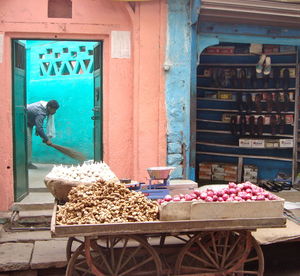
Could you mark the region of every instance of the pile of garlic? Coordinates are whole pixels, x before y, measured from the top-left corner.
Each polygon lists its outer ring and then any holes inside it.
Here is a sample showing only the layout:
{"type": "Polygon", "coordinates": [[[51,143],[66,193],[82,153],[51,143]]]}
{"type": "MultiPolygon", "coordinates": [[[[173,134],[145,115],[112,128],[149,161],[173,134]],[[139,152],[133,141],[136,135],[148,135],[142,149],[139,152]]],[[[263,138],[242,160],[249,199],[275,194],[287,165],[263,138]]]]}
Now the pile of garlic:
{"type": "Polygon", "coordinates": [[[80,165],[75,166],[55,165],[52,169],[47,175],[46,178],[53,179],[60,179],[72,182],[77,181],[83,183],[93,183],[99,180],[107,181],[117,178],[115,174],[111,171],[108,165],[104,162],[98,162],[88,161],[80,165]]]}

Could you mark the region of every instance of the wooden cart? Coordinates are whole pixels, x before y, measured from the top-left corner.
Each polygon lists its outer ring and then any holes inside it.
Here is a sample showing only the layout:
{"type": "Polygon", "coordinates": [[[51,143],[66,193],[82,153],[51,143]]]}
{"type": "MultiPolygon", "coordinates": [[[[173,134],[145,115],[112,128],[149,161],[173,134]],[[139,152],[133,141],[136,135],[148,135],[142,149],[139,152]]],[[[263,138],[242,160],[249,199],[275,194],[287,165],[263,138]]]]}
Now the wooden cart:
{"type": "Polygon", "coordinates": [[[237,219],[194,221],[163,221],[139,223],[124,223],[89,225],[56,225],[56,206],[55,204],[51,225],[51,232],[53,237],[69,237],[67,248],[68,263],[66,276],[87,275],[128,275],[132,276],[141,275],[202,275],[206,276],[229,275],[263,275],[264,267],[264,260],[261,248],[250,233],[258,228],[284,227],[286,221],[285,217],[254,219],[237,219]]]}

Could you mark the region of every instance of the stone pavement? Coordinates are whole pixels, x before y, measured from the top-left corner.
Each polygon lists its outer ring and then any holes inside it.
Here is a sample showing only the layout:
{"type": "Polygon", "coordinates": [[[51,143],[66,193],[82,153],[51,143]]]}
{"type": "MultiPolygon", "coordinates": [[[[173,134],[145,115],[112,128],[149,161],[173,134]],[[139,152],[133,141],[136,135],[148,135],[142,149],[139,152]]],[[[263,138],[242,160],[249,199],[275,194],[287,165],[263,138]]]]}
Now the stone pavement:
{"type": "MultiPolygon", "coordinates": [[[[28,275],[37,275],[39,274],[34,274],[36,270],[52,268],[63,268],[67,265],[66,254],[67,239],[61,238],[51,238],[50,231],[37,231],[15,232],[4,232],[2,229],[0,236],[0,272],[33,270],[31,271],[27,271],[28,275]]],[[[24,274],[15,274],[19,276],[24,274]]],[[[9,275],[16,275],[11,273],[9,275]]]]}

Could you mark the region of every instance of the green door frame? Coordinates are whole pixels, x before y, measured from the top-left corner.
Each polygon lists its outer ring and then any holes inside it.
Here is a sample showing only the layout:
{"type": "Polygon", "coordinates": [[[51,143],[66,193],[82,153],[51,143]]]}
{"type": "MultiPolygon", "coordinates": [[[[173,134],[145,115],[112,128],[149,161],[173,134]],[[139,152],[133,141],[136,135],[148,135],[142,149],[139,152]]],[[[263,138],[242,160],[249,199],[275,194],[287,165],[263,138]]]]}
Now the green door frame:
{"type": "Polygon", "coordinates": [[[12,40],[12,90],[13,108],[12,106],[13,114],[13,145],[14,179],[14,201],[21,201],[28,193],[28,181],[27,158],[27,131],[26,108],[26,50],[24,45],[19,40],[12,40]]]}
{"type": "MultiPolygon", "coordinates": [[[[27,157],[27,131],[26,108],[26,50],[24,45],[18,40],[29,40],[25,38],[20,39],[12,39],[12,99],[13,121],[13,139],[14,185],[14,201],[21,201],[28,193],[29,189],[28,180],[27,157]],[[20,50],[23,53],[20,55],[20,50]],[[20,57],[23,60],[19,61],[20,57]]],[[[102,60],[103,50],[103,41],[94,40],[98,43],[94,50],[94,116],[90,119],[94,119],[94,160],[99,161],[103,159],[103,116],[102,112],[103,94],[103,64],[102,60]]],[[[66,39],[57,41],[71,41],[66,39]]],[[[45,40],[43,39],[35,39],[38,40],[45,40]]],[[[34,40],[31,37],[30,40],[34,40]]]]}

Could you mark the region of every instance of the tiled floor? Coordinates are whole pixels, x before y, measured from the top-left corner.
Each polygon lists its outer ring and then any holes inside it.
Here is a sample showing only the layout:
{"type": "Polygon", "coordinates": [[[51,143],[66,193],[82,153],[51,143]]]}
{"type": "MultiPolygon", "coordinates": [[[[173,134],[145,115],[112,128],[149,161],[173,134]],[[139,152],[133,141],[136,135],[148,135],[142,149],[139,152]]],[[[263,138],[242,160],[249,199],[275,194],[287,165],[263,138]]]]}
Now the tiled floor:
{"type": "Polygon", "coordinates": [[[32,169],[28,170],[29,183],[29,187],[30,189],[39,188],[46,188],[44,183],[44,179],[46,175],[50,172],[54,165],[55,164],[34,164],[39,168],[37,169],[32,169]]]}

